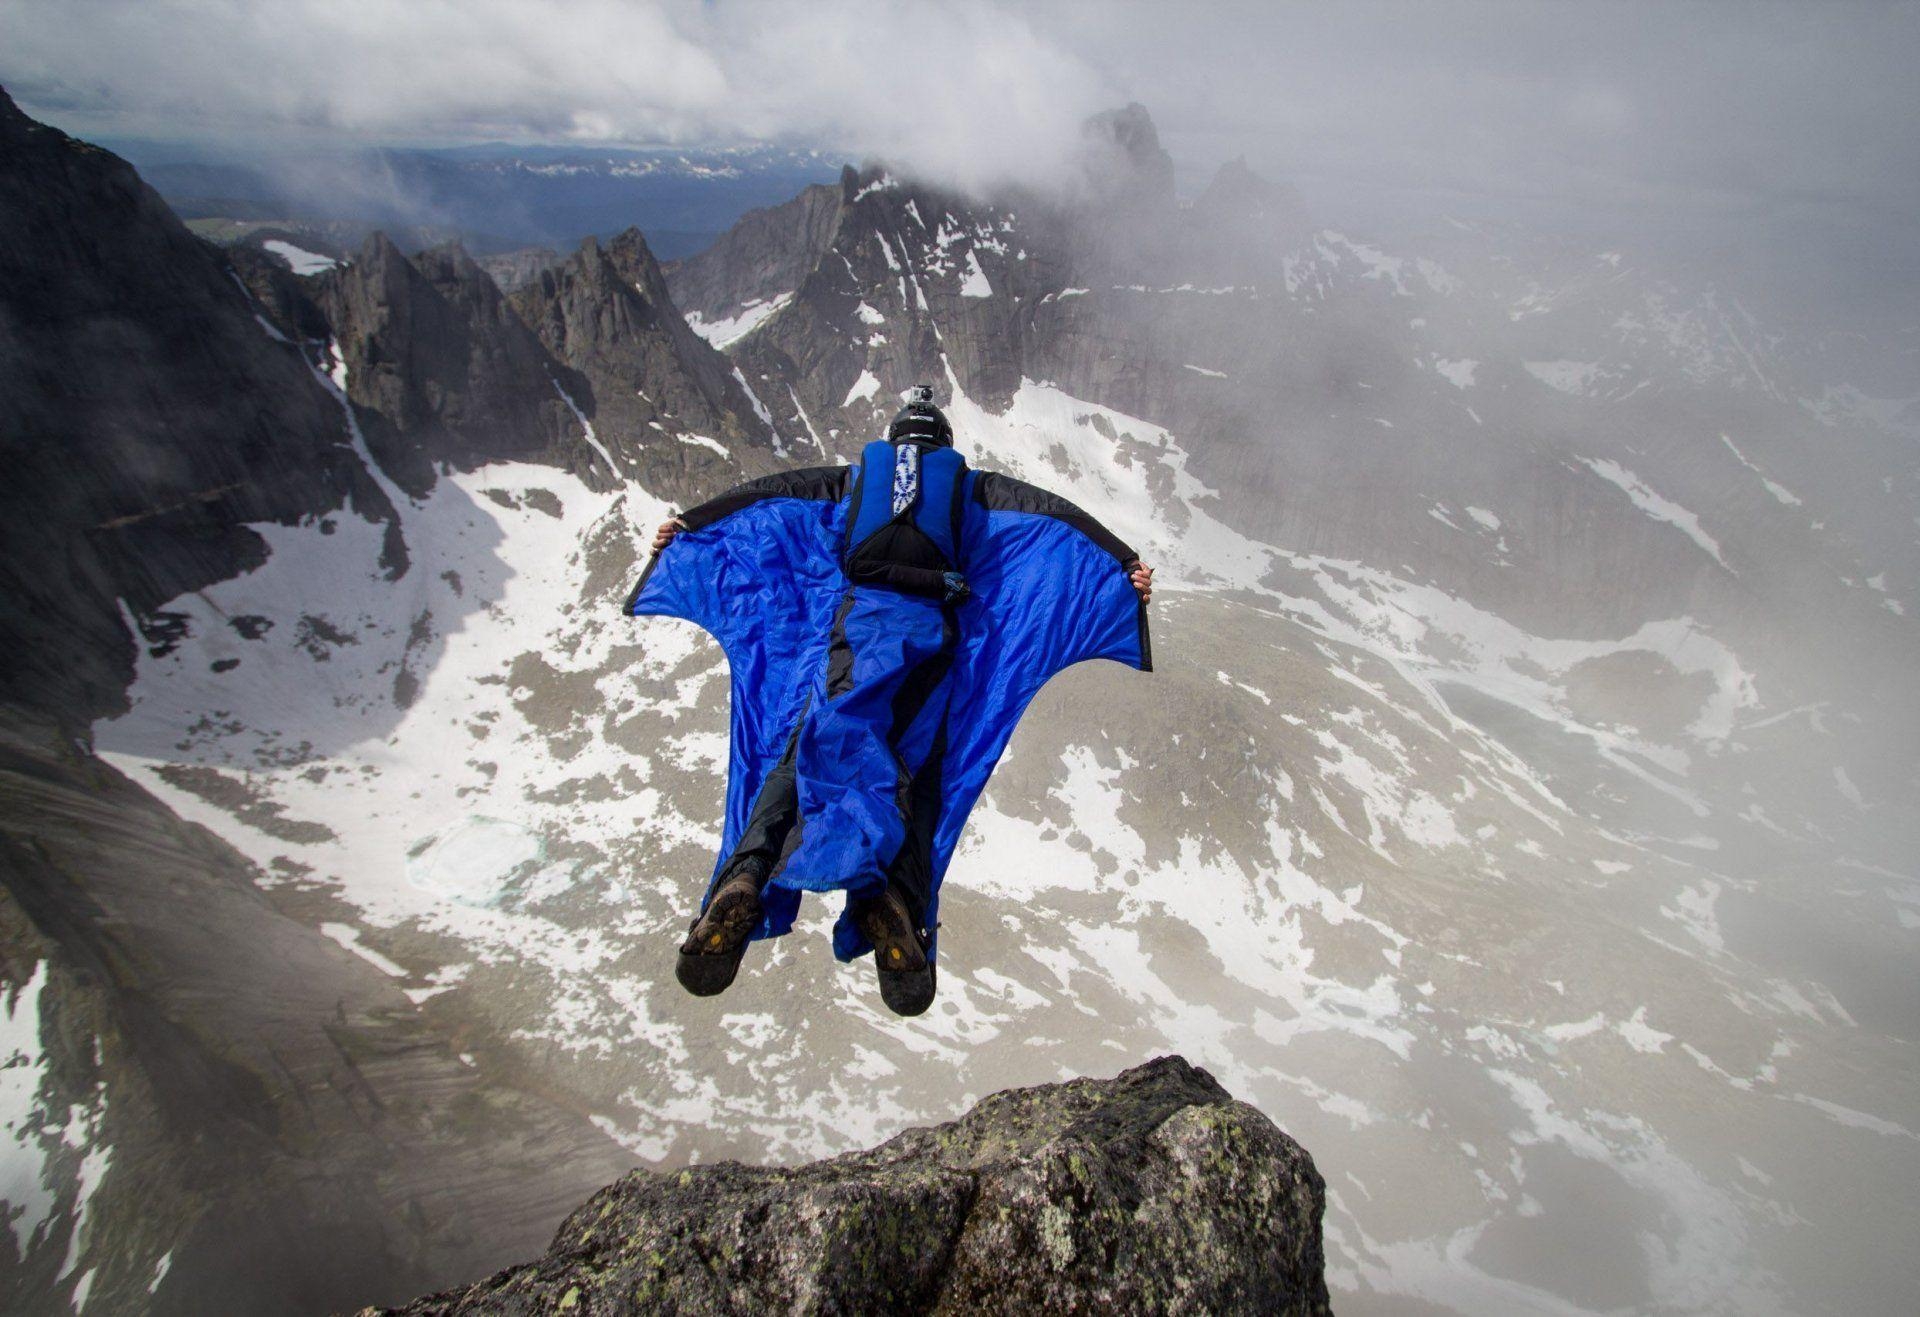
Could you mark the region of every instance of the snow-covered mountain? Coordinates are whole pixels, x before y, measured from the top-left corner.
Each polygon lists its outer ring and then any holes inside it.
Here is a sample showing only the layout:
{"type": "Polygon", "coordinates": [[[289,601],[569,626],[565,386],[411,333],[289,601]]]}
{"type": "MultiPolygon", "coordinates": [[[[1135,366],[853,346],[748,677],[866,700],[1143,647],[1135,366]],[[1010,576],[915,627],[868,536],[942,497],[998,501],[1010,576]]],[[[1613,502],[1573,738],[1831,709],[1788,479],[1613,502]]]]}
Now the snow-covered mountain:
{"type": "MultiPolygon", "coordinates": [[[[1177,1048],[1298,1137],[1329,1179],[1328,1274],[1341,1307],[1370,1311],[1799,1311],[1895,1307],[1920,1281],[1905,1239],[1917,1181],[1914,617],[1920,578],[1911,379],[1893,350],[1755,324],[1731,294],[1663,282],[1620,252],[1572,252],[1460,227],[1431,251],[1391,252],[1311,219],[1291,194],[1234,165],[1183,207],[1149,120],[1135,107],[1090,124],[1085,169],[1055,196],[955,197],[875,166],[751,215],[705,253],[660,271],[638,234],[583,249],[506,297],[458,251],[408,258],[380,243],[319,274],[240,252],[218,321],[245,325],[307,409],[329,408],[328,470],[304,505],[223,512],[249,549],[168,599],[126,594],[115,613],[141,642],[123,702],[51,694],[32,707],[83,745],[15,736],[37,768],[9,785],[8,844],[38,850],[6,923],[8,1209],[33,1303],[84,1293],[189,1308],[228,1259],[191,1206],[163,1225],[132,1206],[139,1165],[190,1183],[199,1163],[180,1131],[141,1114],[191,1090],[277,1117],[244,1156],[296,1167],[383,1148],[400,1175],[287,1199],[291,1221],[379,1208],[417,1233],[416,1257],[352,1278],[373,1299],[508,1261],[548,1194],[596,1188],[608,1161],[802,1160],[955,1114],[994,1088],[1120,1068],[1177,1048]],[[934,381],[971,461],[1045,484],[1087,507],[1161,568],[1152,676],[1090,664],[1041,693],[970,826],[943,902],[941,998],[925,1018],[887,1015],[864,967],[834,964],[822,905],[713,1001],[685,997],[669,966],[716,844],[725,765],[726,664],[693,629],[617,609],[666,510],[770,468],[848,458],[921,378],[934,381]],[[127,857],[88,836],[137,815],[229,878],[157,907],[127,857]],[[219,1034],[260,1027],[207,1000],[204,944],[181,945],[180,923],[248,940],[213,982],[287,998],[270,1047],[219,1034]],[[266,966],[252,930],[271,920],[289,965],[323,966],[388,1034],[353,1033],[266,966]],[[567,1145],[517,1201],[460,1158],[567,1145]],[[184,1078],[166,1067],[163,1026],[208,1037],[229,1068],[184,1078]],[[355,1093],[391,1119],[288,1120],[314,1090],[355,1093]],[[20,781],[54,781],[106,821],[61,826],[20,781]],[[87,976],[87,949],[115,928],[134,952],[112,977],[87,976]]],[[[351,1230],[306,1235],[313,1259],[351,1252],[351,1230]]],[[[346,1284],[282,1301],[351,1301],[346,1284]]]]}

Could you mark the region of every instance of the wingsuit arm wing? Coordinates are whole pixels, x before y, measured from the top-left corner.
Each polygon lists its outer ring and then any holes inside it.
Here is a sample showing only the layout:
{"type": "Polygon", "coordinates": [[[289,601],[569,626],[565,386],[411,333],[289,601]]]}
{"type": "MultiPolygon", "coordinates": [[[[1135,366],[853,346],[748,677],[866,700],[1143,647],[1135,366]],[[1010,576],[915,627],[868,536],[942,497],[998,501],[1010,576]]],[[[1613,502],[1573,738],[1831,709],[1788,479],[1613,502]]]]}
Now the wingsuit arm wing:
{"type": "Polygon", "coordinates": [[[721,645],[730,673],[730,763],[722,856],[733,852],[768,772],[778,763],[807,688],[806,674],[823,662],[833,612],[844,588],[838,559],[844,520],[843,500],[851,467],[797,469],[748,481],[679,515],[685,529],[651,559],[625,605],[629,615],[678,617],[702,627],[721,645]]]}
{"type": "Polygon", "coordinates": [[[971,809],[1029,702],[1051,676],[1078,662],[1100,657],[1150,672],[1152,663],[1146,611],[1127,574],[1139,555],[1108,528],[1067,499],[998,473],[977,473],[966,512],[966,575],[973,597],[964,607],[943,770],[941,811],[932,836],[934,872],[943,875],[971,809]]]}
{"type": "Polygon", "coordinates": [[[1109,529],[1074,503],[1048,490],[1000,473],[983,471],[977,474],[973,492],[974,501],[988,512],[1016,512],[1049,517],[1080,532],[1127,570],[1140,560],[1138,554],[1109,529]]]}
{"type": "Polygon", "coordinates": [[[1071,501],[1027,482],[993,472],[979,472],[974,480],[966,539],[969,583],[992,594],[997,622],[1022,621],[1045,632],[1025,657],[1041,683],[1064,667],[1086,659],[1109,658],[1149,672],[1152,667],[1146,606],[1127,578],[1140,556],[1111,530],[1071,501]],[[1041,601],[1051,599],[1058,606],[1041,610],[1041,601]]]}
{"type": "Polygon", "coordinates": [[[699,570],[719,550],[723,535],[743,541],[764,536],[780,522],[815,523],[830,513],[846,492],[852,467],[804,468],[774,473],[742,483],[675,516],[684,529],[666,549],[653,554],[623,609],[629,614],[675,616],[698,623],[726,647],[742,610],[731,608],[699,579],[699,570]],[[705,536],[697,534],[723,525],[731,516],[758,508],[759,514],[705,536]],[[691,550],[674,553],[666,570],[668,552],[692,546],[691,550]]]}

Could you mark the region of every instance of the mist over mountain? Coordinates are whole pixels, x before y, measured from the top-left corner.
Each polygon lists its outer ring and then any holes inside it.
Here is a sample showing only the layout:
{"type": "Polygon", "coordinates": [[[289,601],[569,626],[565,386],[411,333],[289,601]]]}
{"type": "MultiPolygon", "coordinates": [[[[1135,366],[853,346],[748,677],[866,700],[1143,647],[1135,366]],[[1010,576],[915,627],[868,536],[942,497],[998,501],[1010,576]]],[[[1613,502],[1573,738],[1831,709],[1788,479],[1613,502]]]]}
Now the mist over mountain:
{"type": "Polygon", "coordinates": [[[1912,329],[1850,321],[1846,297],[1777,317],[1778,293],[1566,229],[1433,208],[1391,241],[1239,152],[1195,180],[1147,106],[1116,101],[1081,124],[1045,175],[955,187],[949,163],[886,158],[793,186],[691,254],[665,260],[643,223],[486,263],[464,247],[274,229],[224,247],[198,239],[127,162],[0,103],[0,446],[9,458],[0,814],[1,1307],[316,1311],[403,1300],[538,1255],[566,1213],[629,1165],[804,1162],[952,1118],[996,1088],[1114,1072],[1177,1049],[1300,1141],[1327,1179],[1327,1281],[1342,1311],[1898,1310],[1920,1287],[1907,1236],[1916,1204],[1920,735],[1920,368],[1912,329]],[[941,1000],[920,1020],[897,1020],[827,951],[823,905],[711,1002],[682,995],[668,965],[714,848],[726,766],[727,663],[702,634],[617,613],[664,514],[766,470],[848,461],[919,381],[932,381],[970,461],[1060,490],[1159,565],[1152,677],[1088,664],[1041,693],[969,827],[943,900],[941,1000]]]}

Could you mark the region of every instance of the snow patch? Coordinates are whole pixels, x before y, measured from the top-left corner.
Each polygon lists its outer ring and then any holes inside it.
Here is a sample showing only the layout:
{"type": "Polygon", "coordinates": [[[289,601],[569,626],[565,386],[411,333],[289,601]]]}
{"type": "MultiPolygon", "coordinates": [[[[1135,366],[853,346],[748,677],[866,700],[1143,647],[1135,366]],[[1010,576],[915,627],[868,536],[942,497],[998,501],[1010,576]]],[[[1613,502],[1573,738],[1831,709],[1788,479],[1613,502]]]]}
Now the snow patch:
{"type": "Polygon", "coordinates": [[[1523,366],[1535,379],[1560,392],[1574,396],[1589,394],[1592,385],[1603,369],[1598,363],[1559,359],[1544,361],[1524,361],[1523,366]]]}
{"type": "Polygon", "coordinates": [[[851,407],[854,403],[874,398],[880,390],[880,383],[870,370],[863,369],[862,373],[849,390],[841,408],[851,407]]]}
{"type": "Polygon", "coordinates": [[[794,292],[788,291],[769,299],[754,298],[742,304],[729,316],[709,321],[698,310],[687,312],[685,318],[690,328],[717,349],[724,350],[741,340],[765,323],[793,300],[794,292]]]}
{"type": "Polygon", "coordinates": [[[334,268],[340,264],[335,258],[309,251],[282,240],[274,239],[265,241],[261,244],[262,248],[278,257],[288,265],[296,276],[306,277],[316,275],[334,268]]]}
{"type": "Polygon", "coordinates": [[[319,931],[342,947],[372,964],[389,976],[403,978],[408,976],[408,972],[395,962],[360,941],[359,930],[350,925],[334,922],[324,922],[319,927],[319,931]]]}
{"type": "Polygon", "coordinates": [[[1577,459],[1599,476],[1624,491],[1634,505],[1653,519],[1672,525],[1684,533],[1723,568],[1731,572],[1716,541],[1703,530],[1696,515],[1674,502],[1658,494],[1630,470],[1609,459],[1593,459],[1582,457],[1577,459]]]}
{"type": "Polygon", "coordinates": [[[969,249],[967,253],[967,269],[962,281],[959,292],[962,297],[977,298],[990,298],[993,294],[993,289],[973,250],[969,249]]]}
{"type": "Polygon", "coordinates": [[[0,984],[0,1203],[11,1210],[4,1212],[15,1235],[15,1256],[24,1257],[32,1240],[55,1211],[57,1198],[47,1181],[42,1131],[46,1118],[40,1095],[49,1064],[41,1043],[41,995],[48,983],[48,961],[35,961],[28,979],[18,984],[0,984]]]}

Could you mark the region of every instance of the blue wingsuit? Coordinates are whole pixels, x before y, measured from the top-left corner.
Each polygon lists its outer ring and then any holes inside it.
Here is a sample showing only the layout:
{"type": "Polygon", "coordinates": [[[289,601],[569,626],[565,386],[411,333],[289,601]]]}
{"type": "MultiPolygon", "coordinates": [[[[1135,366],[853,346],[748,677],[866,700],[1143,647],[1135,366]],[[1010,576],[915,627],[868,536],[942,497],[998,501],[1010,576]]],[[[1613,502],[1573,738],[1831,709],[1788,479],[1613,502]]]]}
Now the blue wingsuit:
{"type": "MultiPolygon", "coordinates": [[[[804,891],[844,890],[850,903],[896,884],[935,955],[939,888],[968,815],[1029,701],[1053,674],[1082,659],[1107,658],[1151,671],[1146,609],[1128,578],[1138,556],[1098,522],[1064,499],[1008,476],[971,470],[953,449],[880,440],[866,446],[859,465],[790,471],[753,480],[679,515],[685,530],[651,560],[626,605],[628,614],[682,617],[708,631],[724,650],[731,672],[730,766],[723,840],[705,900],[741,864],[758,863],[767,876],[757,940],[789,932],[804,891]]],[[[844,909],[834,929],[834,954],[846,962],[872,949],[844,909]]]]}

